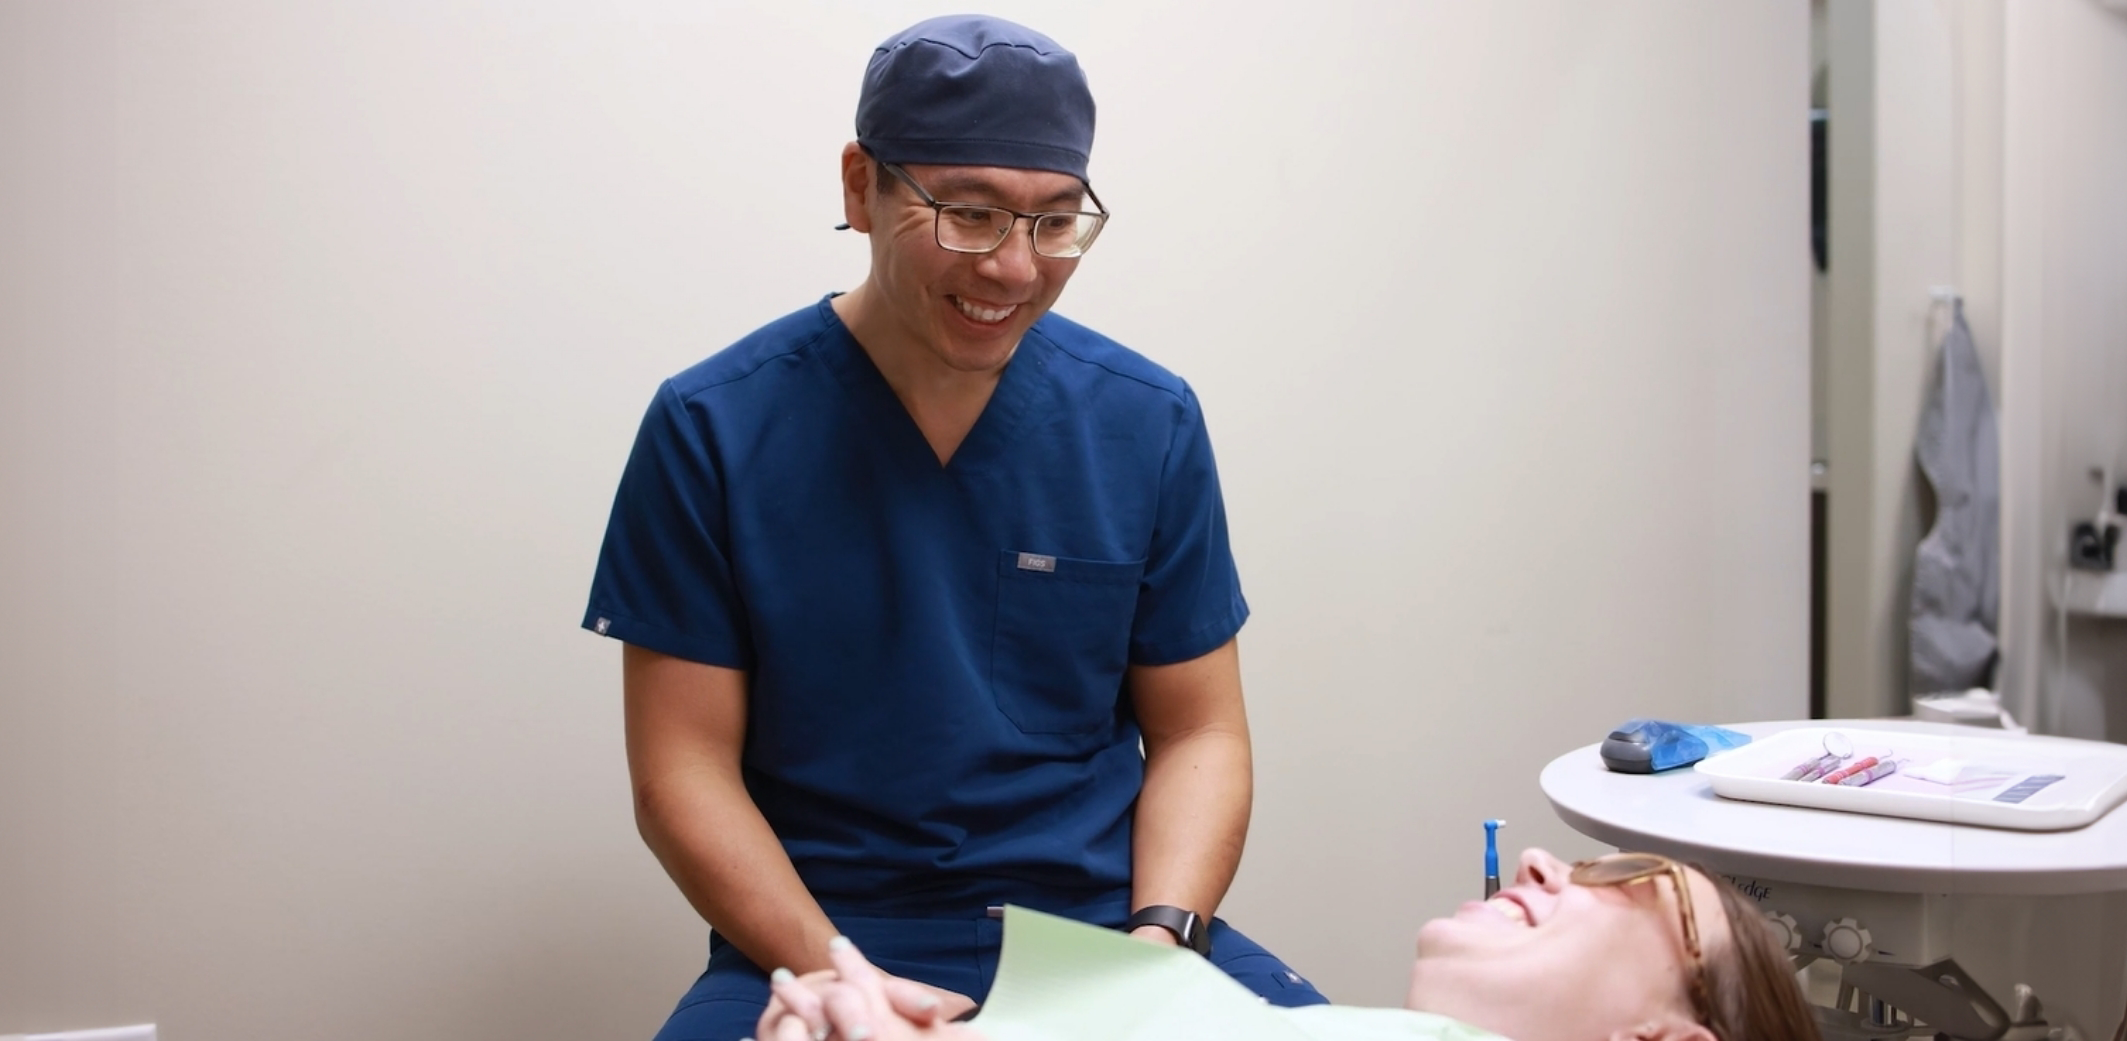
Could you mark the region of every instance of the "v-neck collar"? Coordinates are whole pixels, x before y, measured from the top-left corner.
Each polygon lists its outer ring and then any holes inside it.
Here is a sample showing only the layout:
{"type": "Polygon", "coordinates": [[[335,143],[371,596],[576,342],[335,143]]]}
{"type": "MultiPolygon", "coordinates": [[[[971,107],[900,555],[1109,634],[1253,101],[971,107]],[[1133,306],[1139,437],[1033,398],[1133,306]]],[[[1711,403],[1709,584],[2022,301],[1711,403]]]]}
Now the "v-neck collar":
{"type": "Polygon", "coordinates": [[[916,461],[926,463],[932,471],[960,475],[1000,461],[1023,426],[1029,407],[1037,397],[1050,361],[1051,344],[1036,329],[1030,328],[1014,351],[977,420],[949,458],[940,463],[936,451],[877,366],[831,306],[834,293],[819,301],[818,310],[825,328],[820,340],[822,358],[847,391],[880,419],[882,433],[893,440],[896,454],[920,453],[916,461]]]}

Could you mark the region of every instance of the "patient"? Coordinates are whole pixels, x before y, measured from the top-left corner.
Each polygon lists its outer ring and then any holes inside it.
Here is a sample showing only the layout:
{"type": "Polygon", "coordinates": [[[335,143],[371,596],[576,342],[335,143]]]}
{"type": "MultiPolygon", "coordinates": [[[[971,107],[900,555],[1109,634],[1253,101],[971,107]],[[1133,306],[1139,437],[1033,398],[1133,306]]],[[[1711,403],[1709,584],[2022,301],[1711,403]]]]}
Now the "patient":
{"type": "MultiPolygon", "coordinates": [[[[1280,1011],[1301,1031],[1324,1041],[1354,1037],[1478,1038],[1486,1032],[1519,1041],[1782,1041],[1820,1037],[1786,955],[1776,944],[1759,913],[1705,872],[1650,854],[1617,854],[1571,866],[1538,849],[1523,853],[1515,884],[1488,901],[1465,903],[1453,916],[1432,920],[1421,928],[1405,1008],[1419,1014],[1328,1006],[1280,1011]]],[[[940,1021],[935,998],[909,981],[886,979],[847,944],[836,944],[836,971],[795,979],[779,973],[773,1000],[757,1026],[761,1041],[812,1041],[831,1033],[842,1041],[980,1041],[976,1025],[940,1021]]]]}

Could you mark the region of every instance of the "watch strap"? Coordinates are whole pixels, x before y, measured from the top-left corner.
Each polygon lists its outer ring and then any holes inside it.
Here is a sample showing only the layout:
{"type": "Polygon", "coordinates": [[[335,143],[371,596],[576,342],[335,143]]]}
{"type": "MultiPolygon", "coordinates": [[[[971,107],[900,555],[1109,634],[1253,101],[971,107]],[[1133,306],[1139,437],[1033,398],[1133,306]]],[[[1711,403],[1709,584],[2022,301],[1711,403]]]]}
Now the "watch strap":
{"type": "Polygon", "coordinates": [[[1133,931],[1144,926],[1155,926],[1168,930],[1182,945],[1207,958],[1210,953],[1209,920],[1193,911],[1169,905],[1150,905],[1132,914],[1124,926],[1124,931],[1133,931]]]}

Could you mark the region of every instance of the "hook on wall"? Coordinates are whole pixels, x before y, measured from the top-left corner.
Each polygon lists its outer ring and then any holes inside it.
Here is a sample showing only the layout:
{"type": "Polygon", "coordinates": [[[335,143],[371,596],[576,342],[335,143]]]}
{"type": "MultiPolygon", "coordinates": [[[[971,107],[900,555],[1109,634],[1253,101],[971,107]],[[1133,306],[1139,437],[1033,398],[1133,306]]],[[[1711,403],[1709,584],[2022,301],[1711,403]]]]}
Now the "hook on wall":
{"type": "Polygon", "coordinates": [[[1928,292],[1931,302],[1924,318],[1925,330],[1923,347],[1931,353],[1936,349],[1948,327],[1956,322],[1962,311],[1962,297],[1954,285],[1940,284],[1928,287],[1928,292]],[[1943,330],[1938,333],[1937,320],[1937,308],[1946,305],[1943,330]]]}

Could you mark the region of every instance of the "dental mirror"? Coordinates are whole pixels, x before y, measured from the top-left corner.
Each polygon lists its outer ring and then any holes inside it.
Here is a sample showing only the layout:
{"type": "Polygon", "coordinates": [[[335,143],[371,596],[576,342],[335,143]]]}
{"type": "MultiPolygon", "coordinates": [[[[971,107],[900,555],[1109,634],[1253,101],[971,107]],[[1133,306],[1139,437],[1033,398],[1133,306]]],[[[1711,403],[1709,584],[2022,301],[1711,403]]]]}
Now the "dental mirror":
{"type": "Polygon", "coordinates": [[[1843,761],[1853,755],[1853,748],[1849,739],[1840,731],[1828,731],[1823,738],[1823,747],[1826,754],[1834,756],[1843,761]]]}

